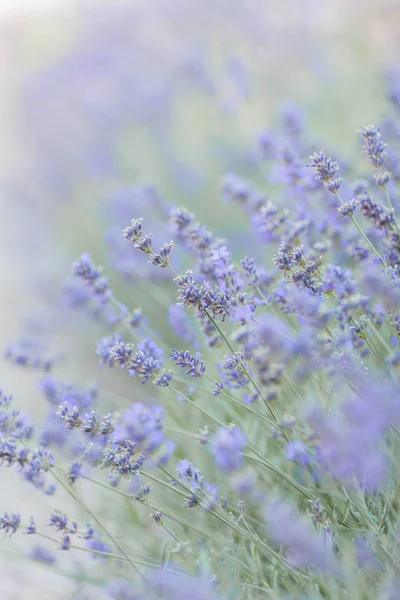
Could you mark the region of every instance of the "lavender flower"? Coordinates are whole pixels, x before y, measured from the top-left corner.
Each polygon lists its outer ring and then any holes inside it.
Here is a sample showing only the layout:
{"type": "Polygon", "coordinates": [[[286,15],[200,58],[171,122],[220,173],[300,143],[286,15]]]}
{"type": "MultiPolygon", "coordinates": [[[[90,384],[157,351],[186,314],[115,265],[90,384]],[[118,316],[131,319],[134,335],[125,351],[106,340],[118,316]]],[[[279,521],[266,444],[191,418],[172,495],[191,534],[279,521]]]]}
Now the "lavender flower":
{"type": "Polygon", "coordinates": [[[21,525],[21,520],[19,514],[9,514],[6,512],[0,519],[0,529],[4,530],[6,534],[10,534],[11,535],[15,533],[19,529],[21,525]]]}
{"type": "Polygon", "coordinates": [[[238,389],[244,387],[248,384],[249,380],[246,374],[247,372],[247,362],[250,358],[249,355],[243,352],[236,352],[234,355],[226,357],[221,367],[219,365],[219,371],[223,381],[219,384],[218,384],[213,393],[215,396],[215,392],[219,389],[221,390],[221,384],[233,389],[238,389]]]}
{"type": "Polygon", "coordinates": [[[238,426],[235,425],[228,428],[219,428],[213,439],[213,452],[216,465],[223,470],[229,472],[239,469],[243,460],[242,451],[246,444],[246,437],[238,426]]]}
{"type": "Polygon", "coordinates": [[[376,228],[381,229],[386,232],[394,222],[393,214],[387,209],[381,205],[375,202],[370,195],[366,191],[363,194],[359,196],[359,201],[360,209],[363,215],[367,218],[372,221],[376,228]]]}
{"type": "Polygon", "coordinates": [[[166,600],[184,600],[189,597],[193,600],[223,600],[215,590],[212,582],[205,578],[197,577],[185,577],[180,574],[167,572],[160,570],[154,570],[149,575],[149,582],[152,590],[166,600]]]}
{"type": "Polygon", "coordinates": [[[49,518],[49,525],[55,529],[55,530],[60,531],[65,530],[67,527],[68,521],[67,516],[59,511],[53,511],[55,512],[51,514],[49,518]]]}
{"type": "Polygon", "coordinates": [[[60,405],[59,410],[56,414],[65,424],[65,426],[69,429],[79,428],[82,424],[82,420],[80,416],[79,410],[75,405],[70,411],[68,404],[64,403],[63,405],[60,405]]]}
{"type": "Polygon", "coordinates": [[[74,461],[70,466],[67,472],[66,476],[68,480],[71,485],[75,483],[76,480],[80,477],[82,473],[83,463],[79,461],[74,461]]]}
{"type": "Polygon", "coordinates": [[[172,379],[173,375],[173,371],[164,371],[154,379],[153,383],[161,387],[168,387],[169,384],[172,379]]]}
{"type": "Polygon", "coordinates": [[[230,316],[237,303],[236,299],[232,296],[230,292],[223,290],[216,286],[213,287],[208,284],[199,284],[195,282],[192,271],[187,271],[185,275],[176,277],[179,288],[179,294],[178,301],[182,304],[195,307],[201,312],[208,309],[215,315],[221,315],[223,321],[230,316]]]}
{"type": "Polygon", "coordinates": [[[336,569],[334,557],[330,553],[325,543],[324,537],[314,532],[311,526],[306,520],[302,519],[300,514],[291,506],[280,499],[276,499],[269,502],[266,509],[265,515],[267,526],[267,531],[277,545],[282,545],[285,549],[287,553],[287,559],[294,567],[303,567],[308,565],[312,565],[324,571],[334,573],[336,569]]]}
{"type": "Polygon", "coordinates": [[[112,295],[112,292],[109,286],[108,278],[101,276],[102,269],[95,265],[89,254],[82,254],[80,258],[72,265],[72,274],[82,279],[86,282],[95,297],[102,302],[106,303],[112,295]]]}
{"type": "Polygon", "coordinates": [[[183,307],[173,304],[168,308],[168,321],[176,335],[181,338],[187,342],[193,343],[195,340],[195,334],[192,323],[188,316],[186,315],[183,307]]]}
{"type": "Polygon", "coordinates": [[[353,215],[356,209],[357,205],[357,200],[355,199],[351,199],[351,200],[340,205],[337,209],[338,211],[342,216],[349,217],[353,215]]]}
{"type": "Polygon", "coordinates": [[[309,464],[310,458],[306,448],[302,443],[297,440],[295,440],[288,443],[286,447],[286,456],[288,460],[299,462],[298,463],[303,466],[309,464]]]}
{"type": "Polygon", "coordinates": [[[138,219],[134,219],[131,221],[131,225],[124,229],[122,236],[129,241],[134,243],[138,241],[142,236],[142,225],[143,219],[142,218],[138,219]]]}
{"type": "Polygon", "coordinates": [[[47,549],[40,545],[34,545],[29,552],[27,556],[33,560],[49,565],[52,565],[56,563],[56,559],[54,555],[47,549]]]}
{"type": "Polygon", "coordinates": [[[330,158],[326,157],[322,151],[316,152],[310,157],[312,161],[311,164],[307,165],[313,169],[316,179],[322,181],[327,188],[333,193],[336,193],[340,187],[341,183],[341,179],[334,179],[335,176],[339,168],[338,163],[334,161],[330,158]]]}
{"type": "Polygon", "coordinates": [[[25,338],[13,344],[9,344],[6,349],[4,356],[7,360],[18,366],[43,371],[50,371],[54,366],[56,362],[55,357],[46,356],[42,345],[30,339],[25,338]]]}
{"type": "Polygon", "coordinates": [[[273,259],[274,264],[281,270],[289,270],[293,267],[297,265],[302,261],[304,253],[304,247],[291,248],[284,240],[282,240],[279,247],[278,251],[274,254],[273,259]]]}
{"type": "Polygon", "coordinates": [[[187,483],[195,490],[201,488],[203,478],[200,474],[199,469],[194,468],[192,464],[186,458],[177,464],[176,469],[179,479],[187,483]]]}
{"type": "Polygon", "coordinates": [[[176,365],[186,369],[185,373],[190,375],[194,377],[201,377],[205,373],[206,367],[204,363],[200,360],[201,354],[197,352],[195,357],[190,355],[189,351],[178,351],[173,349],[170,356],[174,363],[176,365]]]}
{"type": "Polygon", "coordinates": [[[360,131],[360,133],[364,139],[364,152],[374,167],[381,167],[385,162],[387,155],[385,150],[386,146],[381,139],[381,134],[379,128],[374,125],[369,125],[364,127],[360,131]]]}
{"type": "Polygon", "coordinates": [[[144,385],[160,368],[162,364],[163,351],[151,340],[145,339],[138,343],[138,351],[134,353],[134,346],[123,341],[117,341],[114,345],[110,347],[108,361],[111,366],[118,365],[132,376],[137,375],[142,378],[141,381],[144,385]]]}
{"type": "Polygon", "coordinates": [[[152,451],[161,446],[165,438],[162,426],[162,421],[164,414],[164,409],[158,406],[148,407],[140,403],[135,403],[121,415],[120,422],[116,425],[115,434],[116,441],[123,440],[129,440],[139,449],[148,452],[152,451]]]}
{"type": "Polygon", "coordinates": [[[134,248],[146,254],[153,254],[152,241],[152,235],[151,233],[144,236],[143,236],[134,244],[134,248]]]}
{"type": "Polygon", "coordinates": [[[116,332],[112,337],[105,337],[101,338],[99,342],[97,342],[96,347],[96,354],[100,359],[99,366],[102,366],[106,364],[109,366],[113,366],[113,360],[110,354],[111,350],[114,346],[122,341],[122,337],[116,332]]]}
{"type": "Polygon", "coordinates": [[[174,246],[173,241],[168,242],[170,243],[165,244],[160,250],[158,254],[153,255],[150,261],[153,265],[162,267],[163,268],[167,267],[170,262],[170,255],[171,251],[174,246]]]}

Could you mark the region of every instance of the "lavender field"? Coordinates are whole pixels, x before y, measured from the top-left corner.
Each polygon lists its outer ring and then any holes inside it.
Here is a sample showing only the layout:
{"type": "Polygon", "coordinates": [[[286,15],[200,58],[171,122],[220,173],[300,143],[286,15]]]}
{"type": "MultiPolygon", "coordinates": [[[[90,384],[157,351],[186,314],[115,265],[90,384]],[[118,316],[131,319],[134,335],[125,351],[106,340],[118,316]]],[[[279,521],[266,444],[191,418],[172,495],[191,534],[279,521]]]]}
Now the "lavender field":
{"type": "Polygon", "coordinates": [[[343,1],[177,0],[83,1],[27,10],[1,20],[0,121],[3,133],[0,209],[0,345],[0,508],[0,599],[121,600],[337,600],[400,599],[400,71],[397,58],[400,46],[400,6],[396,0],[343,1]]]}

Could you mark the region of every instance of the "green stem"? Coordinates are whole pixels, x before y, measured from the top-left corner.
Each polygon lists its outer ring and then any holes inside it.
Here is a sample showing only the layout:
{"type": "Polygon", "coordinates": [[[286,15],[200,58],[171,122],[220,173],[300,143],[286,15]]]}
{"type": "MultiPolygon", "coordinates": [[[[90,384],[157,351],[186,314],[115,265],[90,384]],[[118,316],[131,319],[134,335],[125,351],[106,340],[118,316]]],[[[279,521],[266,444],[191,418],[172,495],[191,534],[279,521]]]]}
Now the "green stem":
{"type": "MultiPolygon", "coordinates": [[[[223,390],[221,390],[220,393],[223,396],[227,398],[231,401],[236,405],[255,415],[260,419],[268,423],[272,427],[280,432],[280,427],[269,419],[257,411],[256,411],[249,406],[239,401],[227,393],[223,390]]],[[[204,375],[203,374],[203,378],[213,387],[213,382],[204,375]]]]}
{"type": "Polygon", "coordinates": [[[143,578],[144,577],[137,568],[128,555],[115,538],[108,530],[97,516],[92,512],[90,508],[85,505],[76,495],[62,480],[54,471],[51,467],[50,471],[54,477],[70,496],[86,511],[102,530],[103,530],[113,543],[114,545],[121,553],[126,559],[135,571],[143,578]]]}
{"type": "MultiPolygon", "coordinates": [[[[378,258],[385,266],[387,269],[387,265],[386,263],[380,255],[378,251],[373,244],[366,235],[361,227],[358,222],[352,214],[350,218],[356,228],[365,241],[369,246],[378,258]]],[[[335,192],[335,194],[341,204],[343,204],[343,201],[341,197],[338,192],[335,192]]]]}
{"type": "Polygon", "coordinates": [[[175,388],[169,384],[168,387],[182,398],[191,404],[191,405],[199,410],[209,418],[213,420],[217,423],[222,427],[225,427],[226,425],[216,417],[210,414],[208,411],[197,404],[187,396],[180,392],[175,388]]]}
{"type": "MultiPolygon", "coordinates": [[[[161,519],[160,525],[168,534],[171,537],[181,546],[183,546],[182,542],[179,539],[173,532],[169,530],[165,524],[163,523],[163,519],[161,519]]],[[[148,506],[153,513],[157,512],[157,508],[152,506],[148,500],[145,500],[145,505],[148,506]]],[[[189,548],[190,552],[194,555],[197,560],[200,560],[199,556],[197,555],[193,549],[189,548]]]]}
{"type": "MultiPolygon", "coordinates": [[[[98,555],[105,557],[127,562],[131,562],[139,565],[151,567],[155,568],[159,568],[159,565],[143,559],[128,557],[121,555],[116,554],[78,546],[72,544],[68,547],[71,549],[78,550],[98,555]]],[[[59,545],[60,541],[52,537],[37,531],[36,530],[35,534],[42,538],[50,541],[59,545]]],[[[173,569],[167,569],[177,573],[179,572],[173,569]]]]}
{"type": "MultiPolygon", "coordinates": [[[[244,454],[245,457],[255,460],[260,463],[272,470],[276,473],[280,475],[287,481],[304,494],[310,499],[315,500],[315,498],[309,495],[293,480],[282,471],[264,459],[263,457],[251,444],[247,443],[247,447],[257,456],[259,457],[259,461],[250,455],[244,454]]],[[[196,404],[188,398],[182,395],[183,398],[191,402],[193,405],[201,410],[210,418],[215,421],[221,426],[226,427],[221,422],[206,411],[202,409],[196,404]]],[[[185,488],[188,493],[192,494],[191,490],[185,488]]],[[[173,388],[172,388],[175,392],[179,394],[179,392],[173,388]]],[[[286,435],[286,439],[288,439],[286,435]]]]}
{"type": "MultiPolygon", "coordinates": [[[[280,426],[279,421],[272,408],[258,386],[248,369],[243,365],[243,370],[246,375],[261,398],[263,400],[264,404],[277,424],[281,433],[285,438],[289,442],[290,441],[284,429],[280,426]]],[[[234,354],[235,352],[229,341],[217,323],[208,311],[204,310],[205,313],[211,322],[217,330],[226,344],[230,351],[234,354]]]]}
{"type": "MultiPolygon", "coordinates": [[[[244,533],[248,535],[246,530],[243,529],[236,526],[224,517],[213,510],[206,510],[211,514],[232,529],[237,533],[243,535],[244,533]]],[[[193,496],[200,501],[203,499],[200,496],[188,488],[185,484],[181,482],[176,480],[168,470],[164,467],[160,467],[164,474],[172,480],[176,481],[186,492],[193,496]]],[[[254,541],[254,535],[250,538],[254,541]]]]}
{"type": "Polygon", "coordinates": [[[255,457],[244,452],[244,456],[253,461],[261,464],[278,475],[302,494],[310,500],[315,501],[315,497],[309,493],[300,485],[296,482],[288,475],[283,471],[268,461],[265,460],[260,453],[257,452],[254,448],[250,447],[250,448],[256,455],[255,457]]]}
{"type": "Polygon", "coordinates": [[[166,487],[182,496],[187,499],[190,497],[188,496],[178,488],[177,487],[167,483],[156,477],[146,472],[140,470],[140,474],[147,478],[160,484],[166,487]]]}
{"type": "Polygon", "coordinates": [[[378,258],[384,265],[387,269],[387,264],[381,256],[378,251],[373,244],[366,235],[356,219],[355,219],[353,215],[351,215],[351,219],[356,228],[378,258]]]}
{"type": "MultiPolygon", "coordinates": [[[[215,538],[199,529],[190,523],[168,511],[167,510],[154,507],[155,509],[160,511],[167,516],[173,520],[180,523],[185,526],[199,534],[209,539],[218,545],[220,543],[215,538]]],[[[99,481],[89,477],[81,475],[81,478],[86,480],[94,484],[107,490],[118,494],[130,500],[130,501],[135,500],[133,496],[114,487],[109,486],[99,481]]],[[[170,486],[165,482],[158,480],[160,484],[161,484],[171,489],[176,492],[178,491],[174,486],[170,486]]]]}
{"type": "MultiPolygon", "coordinates": [[[[164,515],[176,522],[200,535],[200,536],[210,540],[210,541],[219,546],[224,547],[224,544],[207,532],[198,528],[190,522],[187,521],[165,509],[153,506],[153,510],[160,511],[164,515]]],[[[95,479],[85,476],[80,477],[98,486],[122,496],[131,501],[135,500],[133,496],[128,494],[117,488],[109,486],[95,479]]],[[[174,491],[178,491],[172,486],[170,486],[165,482],[158,480],[161,484],[173,489],[174,491]]],[[[243,562],[237,561],[242,567],[246,567],[243,562]]],[[[138,504],[142,504],[139,500],[138,504]]]]}
{"type": "Polygon", "coordinates": [[[393,206],[389,192],[387,188],[387,185],[385,185],[384,188],[385,193],[388,204],[389,207],[393,215],[394,222],[397,234],[400,238],[400,234],[397,222],[395,215],[395,210],[393,206]]]}

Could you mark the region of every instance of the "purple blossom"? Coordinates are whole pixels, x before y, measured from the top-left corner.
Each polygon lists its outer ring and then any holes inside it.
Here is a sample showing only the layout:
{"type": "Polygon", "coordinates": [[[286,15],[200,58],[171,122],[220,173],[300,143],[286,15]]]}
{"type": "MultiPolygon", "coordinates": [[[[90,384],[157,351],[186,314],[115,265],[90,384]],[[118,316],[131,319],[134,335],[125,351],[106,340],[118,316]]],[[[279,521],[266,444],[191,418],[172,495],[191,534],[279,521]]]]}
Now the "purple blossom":
{"type": "Polygon", "coordinates": [[[56,563],[56,558],[53,553],[48,550],[44,547],[40,545],[34,545],[27,555],[31,559],[48,565],[52,565],[56,563]]]}
{"type": "Polygon", "coordinates": [[[15,343],[8,345],[3,356],[8,360],[18,366],[47,372],[52,369],[56,362],[56,358],[49,356],[47,351],[44,351],[43,346],[35,340],[32,339],[24,338],[15,343]]]}
{"type": "Polygon", "coordinates": [[[153,591],[160,595],[165,600],[187,600],[188,597],[192,600],[223,600],[215,590],[213,584],[209,580],[198,577],[184,577],[177,574],[161,570],[153,570],[149,575],[148,580],[153,591]]]}
{"type": "Polygon", "coordinates": [[[193,329],[192,321],[188,317],[185,312],[184,308],[173,303],[168,309],[167,317],[169,323],[173,330],[176,335],[182,339],[187,342],[194,343],[196,338],[195,333],[193,329]]]}
{"type": "Polygon", "coordinates": [[[247,376],[247,363],[250,357],[246,353],[240,352],[236,352],[234,355],[226,357],[222,365],[218,365],[219,372],[222,379],[222,383],[231,389],[239,389],[246,386],[248,384],[249,380],[247,376]]]}
{"type": "Polygon", "coordinates": [[[4,530],[6,534],[10,534],[11,535],[15,533],[21,526],[21,522],[20,515],[16,513],[12,514],[5,512],[3,516],[0,519],[0,529],[4,530]]]}
{"type": "Polygon", "coordinates": [[[113,366],[113,361],[110,355],[111,349],[117,344],[123,340],[119,333],[115,333],[112,337],[104,337],[99,340],[96,345],[96,356],[100,358],[99,366],[107,365],[109,366],[113,366]]]}
{"type": "Polygon", "coordinates": [[[129,241],[133,242],[137,242],[142,236],[142,225],[143,219],[142,218],[138,219],[133,219],[130,226],[129,226],[123,231],[122,236],[129,241]]]}
{"type": "Polygon", "coordinates": [[[206,367],[204,363],[200,360],[201,354],[196,352],[196,356],[192,356],[188,351],[178,351],[173,349],[170,356],[174,363],[176,365],[186,369],[185,374],[188,374],[194,377],[200,377],[205,373],[206,367]]]}
{"type": "Polygon", "coordinates": [[[295,567],[313,566],[327,572],[335,573],[337,569],[334,557],[330,552],[326,544],[324,536],[315,532],[310,523],[306,521],[296,509],[280,499],[275,499],[268,502],[265,512],[265,516],[267,527],[267,532],[277,546],[283,546],[287,554],[287,560],[295,567]]]}
{"type": "Polygon", "coordinates": [[[152,339],[146,338],[137,344],[137,352],[134,351],[134,346],[121,340],[116,342],[109,350],[109,362],[112,366],[118,364],[122,369],[127,371],[132,376],[136,375],[142,378],[142,383],[145,383],[161,368],[163,360],[163,352],[152,339]]]}
{"type": "Polygon", "coordinates": [[[58,531],[62,531],[66,529],[68,524],[68,520],[67,516],[59,511],[55,511],[50,515],[49,520],[49,525],[58,531]]]}
{"type": "Polygon", "coordinates": [[[193,491],[201,489],[203,477],[200,475],[200,471],[193,466],[188,459],[183,459],[177,464],[176,469],[180,481],[188,483],[193,491]]]}
{"type": "Polygon", "coordinates": [[[70,484],[76,483],[74,482],[78,479],[79,479],[82,474],[83,467],[83,463],[79,461],[74,461],[70,466],[67,472],[66,476],[70,484]]]}
{"type": "Polygon", "coordinates": [[[286,447],[286,456],[288,460],[296,462],[305,467],[310,462],[310,458],[306,448],[303,443],[297,440],[295,440],[288,443],[286,447]]]}
{"type": "Polygon", "coordinates": [[[165,244],[160,250],[158,254],[154,254],[150,260],[150,261],[154,266],[158,266],[163,268],[167,267],[170,262],[170,255],[171,251],[174,246],[173,240],[165,244]]]}
{"type": "Polygon", "coordinates": [[[324,183],[324,185],[328,185],[333,179],[335,175],[339,168],[338,163],[334,161],[330,158],[326,157],[322,151],[318,151],[320,152],[316,152],[310,157],[312,161],[310,165],[306,165],[312,167],[314,174],[316,178],[324,183]]]}
{"type": "Polygon", "coordinates": [[[374,201],[368,192],[365,192],[358,197],[358,201],[361,213],[374,224],[377,229],[381,229],[386,233],[390,229],[394,222],[394,218],[391,211],[380,204],[374,201]]]}
{"type": "Polygon", "coordinates": [[[168,387],[173,376],[173,372],[171,371],[164,371],[156,377],[153,381],[154,384],[159,386],[162,387],[168,387]]]}
{"type": "Polygon", "coordinates": [[[223,427],[218,429],[213,439],[213,453],[215,462],[218,468],[228,472],[236,470],[240,468],[243,460],[242,451],[246,445],[246,437],[238,426],[234,425],[227,428],[223,427]]]}
{"type": "MultiPolygon", "coordinates": [[[[97,552],[101,552],[108,553],[112,552],[112,549],[110,545],[98,539],[89,538],[85,538],[85,545],[88,549],[93,550],[97,552]]],[[[101,559],[105,559],[108,557],[106,556],[103,557],[102,556],[94,552],[92,554],[92,558],[97,560],[101,559]]]]}
{"type": "Polygon", "coordinates": [[[319,440],[316,449],[316,457],[317,463],[334,477],[350,486],[358,485],[369,491],[374,491],[384,488],[388,474],[386,460],[380,446],[380,440],[385,428],[384,416],[379,414],[374,408],[370,408],[362,399],[352,399],[343,404],[344,413],[335,415],[328,415],[317,409],[313,410],[309,416],[309,422],[319,440]]]}
{"type": "Polygon", "coordinates": [[[363,148],[366,155],[374,167],[381,167],[384,163],[387,157],[387,154],[385,149],[387,145],[382,141],[379,128],[374,125],[369,125],[362,128],[360,132],[364,140],[364,144],[363,148]]]}
{"type": "Polygon", "coordinates": [[[88,254],[83,254],[72,266],[72,274],[82,279],[86,282],[93,295],[103,303],[107,303],[112,295],[112,292],[109,286],[108,278],[101,276],[102,269],[95,265],[95,264],[88,254]]]}
{"type": "Polygon", "coordinates": [[[127,410],[122,413],[120,420],[116,427],[114,436],[116,440],[129,440],[134,443],[137,448],[143,451],[149,452],[153,451],[161,445],[164,440],[164,434],[162,424],[164,413],[164,408],[157,406],[146,406],[141,403],[134,403],[127,410]]]}

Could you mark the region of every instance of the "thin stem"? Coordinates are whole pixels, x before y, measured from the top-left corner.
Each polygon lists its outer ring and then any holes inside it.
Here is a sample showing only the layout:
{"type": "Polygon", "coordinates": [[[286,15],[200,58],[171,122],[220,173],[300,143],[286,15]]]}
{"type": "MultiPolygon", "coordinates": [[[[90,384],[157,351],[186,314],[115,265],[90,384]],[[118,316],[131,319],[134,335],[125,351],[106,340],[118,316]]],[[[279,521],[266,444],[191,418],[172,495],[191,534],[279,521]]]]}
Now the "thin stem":
{"type": "MultiPolygon", "coordinates": [[[[183,546],[182,542],[179,539],[174,533],[169,530],[163,522],[163,518],[162,520],[161,518],[160,525],[169,535],[171,537],[181,546],[183,546]]],[[[148,500],[145,500],[144,504],[154,513],[158,510],[156,507],[152,506],[148,500]]],[[[189,547],[190,552],[194,555],[197,560],[200,560],[198,555],[195,552],[195,551],[190,548],[189,547]]]]}
{"type": "MultiPolygon", "coordinates": [[[[347,378],[345,378],[346,383],[350,389],[366,402],[367,404],[373,408],[377,408],[359,392],[347,378]]],[[[385,419],[387,423],[390,427],[396,433],[400,436],[400,430],[393,425],[390,420],[386,419],[385,419]]]]}
{"type": "Polygon", "coordinates": [[[390,347],[389,343],[385,339],[382,334],[378,327],[374,324],[372,320],[370,322],[369,320],[369,325],[376,336],[381,342],[382,343],[389,354],[393,354],[393,348],[390,347]]]}
{"type": "Polygon", "coordinates": [[[117,548],[130,564],[135,571],[143,578],[144,577],[137,568],[128,555],[115,538],[108,530],[97,516],[93,513],[91,509],[84,504],[76,495],[62,480],[54,471],[51,467],[49,470],[55,478],[59,483],[67,492],[91,517],[106,534],[117,548]]]}
{"type": "MultiPolygon", "coordinates": [[[[236,526],[228,520],[223,516],[219,514],[215,511],[211,509],[207,511],[229,527],[242,534],[247,532],[243,529],[236,526]]],[[[196,498],[200,501],[203,499],[200,496],[188,488],[185,484],[180,481],[176,480],[168,470],[164,467],[159,467],[164,473],[167,476],[171,478],[171,480],[177,481],[177,482],[187,492],[196,498]]],[[[251,541],[254,541],[253,536],[251,541]]]]}
{"type": "Polygon", "coordinates": [[[383,264],[387,267],[386,263],[379,253],[378,251],[373,244],[366,235],[362,229],[358,222],[354,217],[355,216],[351,215],[351,219],[353,223],[366,242],[370,247],[375,254],[383,264]]]}
{"type": "Polygon", "coordinates": [[[242,454],[250,460],[252,460],[266,467],[278,475],[302,494],[310,500],[315,501],[315,497],[308,493],[306,489],[305,489],[296,482],[288,475],[283,471],[268,461],[265,460],[260,453],[257,452],[254,448],[250,447],[250,448],[257,456],[253,456],[246,453],[242,454]]]}
{"type": "Polygon", "coordinates": [[[389,369],[388,366],[383,363],[381,359],[371,343],[366,336],[364,339],[367,345],[370,349],[373,354],[374,355],[377,362],[390,381],[394,384],[394,381],[391,374],[389,369]]]}
{"type": "Polygon", "coordinates": [[[216,417],[212,415],[206,410],[194,402],[187,396],[178,391],[178,390],[169,384],[168,387],[177,394],[192,405],[193,406],[199,410],[209,418],[213,420],[218,423],[221,427],[225,427],[226,425],[216,417]]]}
{"type": "Polygon", "coordinates": [[[221,329],[218,324],[211,315],[205,308],[204,311],[207,316],[218,332],[233,355],[236,352],[225,335],[221,329]]]}
{"type": "MultiPolygon", "coordinates": [[[[262,399],[266,407],[277,424],[280,431],[287,441],[289,442],[289,438],[283,428],[279,425],[279,421],[270,405],[251,375],[245,366],[243,364],[244,371],[246,375],[249,379],[259,395],[262,399]]],[[[236,353],[234,349],[225,335],[217,323],[205,308],[204,311],[208,318],[216,329],[221,337],[222,338],[232,354],[236,353]]],[[[169,268],[176,278],[178,275],[174,269],[168,264],[169,268]]]]}
{"type": "MultiPolygon", "coordinates": [[[[134,558],[98,550],[83,547],[72,544],[68,547],[71,549],[79,550],[93,554],[100,555],[104,557],[112,558],[123,561],[135,563],[139,565],[147,566],[157,568],[159,568],[159,565],[142,559],[134,558]]],[[[59,545],[60,541],[52,537],[37,531],[36,530],[35,534],[42,538],[50,541],[59,545]]],[[[172,569],[168,569],[176,573],[179,571],[172,569]]]]}
{"type": "Polygon", "coordinates": [[[156,482],[164,486],[181,495],[185,498],[189,498],[189,496],[183,492],[178,488],[177,487],[167,483],[156,477],[146,472],[140,470],[140,474],[147,478],[156,482]]]}
{"type": "Polygon", "coordinates": [[[397,234],[400,238],[400,234],[397,222],[395,215],[395,210],[391,200],[391,198],[386,184],[384,187],[384,189],[388,205],[393,215],[394,224],[396,229],[397,234]]]}
{"type": "MultiPolygon", "coordinates": [[[[251,444],[247,443],[247,447],[255,454],[259,457],[258,462],[271,469],[275,472],[283,477],[287,481],[303,493],[310,499],[315,500],[315,498],[307,495],[305,491],[293,480],[282,471],[264,459],[263,457],[251,444]]],[[[185,396],[181,396],[190,401],[193,405],[201,410],[210,418],[215,421],[222,426],[225,427],[220,421],[211,415],[206,411],[202,409],[196,404],[185,396]]],[[[254,460],[258,460],[245,453],[244,456],[254,460]]],[[[185,489],[191,494],[194,493],[181,484],[185,489]]],[[[289,441],[289,437],[285,436],[288,441],[289,441]]],[[[180,393],[178,392],[172,388],[176,393],[180,393]]],[[[174,478],[169,475],[172,479],[174,478]]]]}
{"type": "MultiPolygon", "coordinates": [[[[168,511],[167,510],[154,507],[156,510],[160,510],[163,514],[187,527],[192,530],[201,535],[209,539],[218,545],[220,543],[215,538],[199,529],[190,523],[168,511]]],[[[91,482],[92,483],[109,491],[111,491],[128,499],[131,501],[135,499],[133,496],[114,487],[109,486],[99,481],[87,476],[81,475],[81,478],[91,482]]],[[[176,492],[178,491],[174,486],[170,486],[165,482],[158,480],[160,484],[170,488],[171,489],[176,492]]]]}
{"type": "Polygon", "coordinates": [[[302,402],[304,402],[304,399],[295,388],[288,378],[284,375],[282,373],[282,379],[302,402]]]}
{"type": "MultiPolygon", "coordinates": [[[[378,251],[370,240],[364,232],[358,222],[352,214],[350,218],[356,228],[365,241],[369,246],[378,258],[385,266],[387,269],[387,264],[381,256],[378,251]]],[[[343,204],[343,201],[341,197],[338,192],[335,192],[335,194],[341,204],[343,204]]]]}
{"type": "MultiPolygon", "coordinates": [[[[285,438],[288,442],[290,441],[286,433],[283,428],[279,425],[279,421],[274,412],[272,408],[258,386],[248,369],[243,365],[243,370],[246,375],[259,395],[262,399],[266,407],[275,421],[278,425],[280,431],[285,438]]],[[[232,353],[233,355],[235,352],[229,341],[217,323],[208,311],[204,310],[205,313],[216,329],[232,353]]]]}
{"type": "MultiPolygon", "coordinates": [[[[254,542],[259,544],[270,553],[277,559],[288,567],[292,570],[297,571],[309,577],[309,575],[300,569],[294,567],[287,561],[281,556],[273,550],[259,538],[257,534],[253,533],[238,526],[227,520],[214,511],[208,511],[231,528],[233,530],[241,534],[246,534],[254,542]]],[[[172,479],[174,479],[169,472],[163,467],[162,468],[163,472],[172,479]]],[[[191,491],[181,482],[177,482],[185,489],[191,491]]]]}
{"type": "MultiPolygon", "coordinates": [[[[187,521],[165,509],[153,506],[152,510],[158,510],[164,515],[176,522],[191,530],[221,547],[225,545],[207,532],[198,528],[190,522],[187,521]]],[[[122,496],[131,501],[135,500],[133,496],[128,494],[117,488],[109,486],[99,481],[89,477],[81,475],[82,478],[109,491],[122,496]]],[[[168,487],[172,487],[173,491],[178,491],[173,487],[159,480],[160,483],[168,487]]],[[[244,563],[237,561],[242,567],[245,567],[244,563]]],[[[139,500],[138,504],[142,504],[139,500]]]]}
{"type": "MultiPolygon", "coordinates": [[[[381,368],[393,385],[395,385],[392,375],[388,366],[383,363],[375,349],[371,343],[366,336],[363,339],[372,352],[381,368]]],[[[340,301],[336,294],[332,291],[332,297],[337,303],[340,307],[340,301]]],[[[348,318],[355,327],[357,324],[353,317],[348,318]]],[[[326,328],[329,335],[333,340],[333,336],[328,328],[326,328]]]]}
{"type": "MultiPolygon", "coordinates": [[[[260,419],[266,422],[276,430],[281,431],[279,426],[257,411],[256,411],[249,406],[239,401],[233,397],[223,390],[219,393],[224,396],[237,405],[249,412],[255,415],[260,419]]],[[[203,378],[212,386],[213,384],[211,380],[204,375],[203,374],[203,378]]]]}

